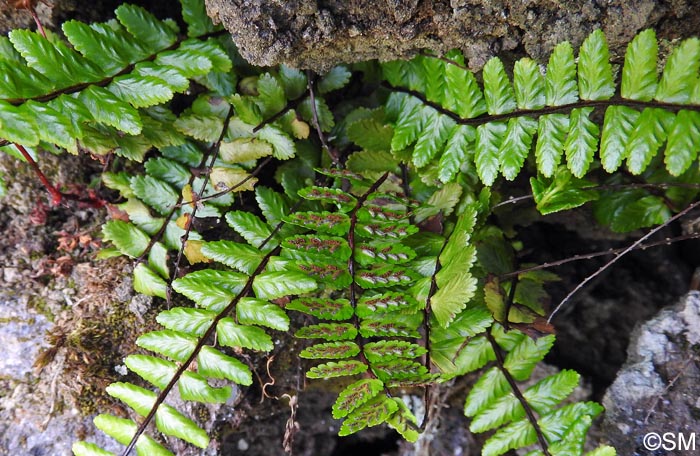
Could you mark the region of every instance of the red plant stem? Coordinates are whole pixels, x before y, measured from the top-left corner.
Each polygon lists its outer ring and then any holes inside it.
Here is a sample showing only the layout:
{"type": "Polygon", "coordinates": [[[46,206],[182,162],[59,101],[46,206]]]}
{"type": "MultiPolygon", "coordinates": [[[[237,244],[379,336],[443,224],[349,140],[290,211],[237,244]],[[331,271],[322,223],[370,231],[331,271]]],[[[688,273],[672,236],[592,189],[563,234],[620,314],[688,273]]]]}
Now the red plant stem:
{"type": "Polygon", "coordinates": [[[37,26],[39,33],[45,38],[47,38],[45,31],[42,24],[37,15],[34,7],[30,5],[29,10],[37,26]]]}
{"type": "Polygon", "coordinates": [[[40,169],[38,165],[35,161],[23,146],[15,143],[14,145],[27,161],[37,175],[39,179],[49,192],[51,196],[51,202],[54,206],[59,204],[62,202],[63,198],[62,194],[52,185],[48,179],[40,169]]]}

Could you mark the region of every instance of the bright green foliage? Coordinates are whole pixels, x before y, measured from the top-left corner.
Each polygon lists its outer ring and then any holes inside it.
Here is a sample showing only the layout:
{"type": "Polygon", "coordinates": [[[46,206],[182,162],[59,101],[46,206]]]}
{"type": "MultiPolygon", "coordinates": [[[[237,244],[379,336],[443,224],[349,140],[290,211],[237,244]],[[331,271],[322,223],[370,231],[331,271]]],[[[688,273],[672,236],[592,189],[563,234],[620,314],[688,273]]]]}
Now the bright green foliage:
{"type": "Polygon", "coordinates": [[[390,62],[382,65],[385,79],[403,94],[390,96],[385,109],[397,110],[391,149],[398,158],[411,153],[416,168],[426,168],[443,183],[458,179],[460,166],[468,175],[474,167],[479,180],[487,186],[494,185],[500,173],[508,180],[514,180],[526,165],[530,152],[534,147],[537,171],[545,177],[552,177],[564,154],[567,166],[575,177],[582,178],[600,165],[611,174],[625,161],[630,173],[639,174],[658,166],[652,159],[664,150],[666,169],[672,176],[679,176],[688,170],[697,158],[700,102],[697,97],[700,62],[700,39],[688,39],[673,50],[659,80],[657,76],[658,45],[652,29],[639,34],[628,47],[619,85],[621,97],[613,97],[617,88],[605,38],[601,31],[595,31],[582,43],[577,62],[570,43],[559,43],[552,52],[544,76],[535,61],[525,58],[514,63],[512,83],[502,62],[497,58],[490,59],[482,70],[483,94],[473,76],[463,65],[463,56],[453,50],[447,60],[425,55],[408,62],[390,62]],[[603,122],[599,121],[598,111],[606,110],[603,122]],[[655,108],[653,100],[668,103],[655,108]],[[458,90],[454,81],[462,82],[458,90]]]}
{"type": "MultiPolygon", "coordinates": [[[[0,147],[13,154],[13,142],[30,148],[58,146],[76,154],[80,146],[96,154],[114,153],[131,162],[143,162],[143,169],[103,173],[103,184],[119,193],[121,214],[102,228],[114,251],[135,259],[134,288],[169,301],[156,320],[163,328],[140,336],[136,343],[149,354],[132,354],[123,361],[149,388],[121,382],[112,384],[107,392],[142,416],[152,415],[156,431],[206,449],[209,437],[189,417],[162,402],[175,386],[184,400],[222,404],[231,398],[231,382],[250,386],[254,377],[239,353],[273,351],[275,330],[294,333],[306,347],[298,355],[308,362],[307,378],[351,377],[333,406],[333,417],[343,420],[340,436],[385,423],[411,442],[419,439],[421,421],[397,395],[482,370],[464,405],[473,432],[493,431],[482,452],[494,456],[544,441],[549,454],[581,454],[587,428],[602,408],[592,403],[561,404],[578,384],[579,375],[568,369],[522,387],[555,342],[542,318],[547,312],[544,284],[557,277],[541,270],[503,276],[518,268],[513,227],[495,225],[492,208],[503,198],[501,190],[528,170],[534,202],[542,215],[591,203],[597,219],[618,232],[659,224],[697,194],[688,189],[653,194],[646,189],[614,189],[626,179],[613,174],[621,167],[649,182],[695,183],[700,139],[700,40],[681,42],[669,56],[662,74],[657,76],[658,46],[653,31],[641,32],[629,46],[617,82],[602,32],[591,33],[576,54],[570,43],[557,44],[544,71],[534,60],[520,59],[510,72],[497,57],[488,62],[479,78],[467,70],[460,51],[381,64],[381,74],[395,90],[378,90],[366,107],[324,96],[334,91],[354,92],[358,67],[341,65],[310,81],[303,72],[283,66],[265,70],[242,64],[229,38],[206,17],[203,0],[181,0],[185,31],[134,6],[119,6],[116,22],[88,25],[73,21],[63,26],[67,42],[17,30],[0,43],[0,147]],[[344,166],[319,153],[317,126],[344,166]],[[293,328],[286,311],[301,312],[320,321],[293,328]],[[258,185],[259,166],[276,165],[275,182],[258,185]],[[167,103],[192,87],[194,95],[174,113],[167,103]],[[175,292],[193,302],[172,301],[175,292]]],[[[133,421],[100,414],[95,425],[127,446],[139,427],[133,421]]],[[[135,444],[138,454],[171,454],[152,437],[142,433],[135,444]]],[[[79,442],[73,447],[76,455],[107,455],[93,444],[79,442]]],[[[604,446],[591,454],[615,454],[604,446]]]]}

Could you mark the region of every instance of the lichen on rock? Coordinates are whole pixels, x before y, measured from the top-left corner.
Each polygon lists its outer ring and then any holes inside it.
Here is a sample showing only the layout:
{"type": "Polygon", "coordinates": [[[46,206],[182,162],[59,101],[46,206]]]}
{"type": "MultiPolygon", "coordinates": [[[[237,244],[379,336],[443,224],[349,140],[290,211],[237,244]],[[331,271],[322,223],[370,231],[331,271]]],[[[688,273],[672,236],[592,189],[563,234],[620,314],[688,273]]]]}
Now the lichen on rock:
{"type": "Polygon", "coordinates": [[[692,0],[679,0],[670,3],[656,0],[582,0],[574,2],[555,0],[501,0],[495,1],[473,0],[406,0],[331,0],[320,2],[313,0],[206,0],[209,15],[229,29],[243,57],[255,65],[270,66],[283,63],[295,67],[324,72],[336,64],[378,59],[383,61],[411,57],[424,48],[443,53],[454,48],[461,48],[468,59],[470,69],[478,71],[491,56],[511,51],[544,61],[557,43],[568,40],[577,47],[591,31],[600,27],[608,38],[612,54],[619,54],[636,33],[645,28],[656,26],[662,37],[671,39],[691,35],[695,24],[700,23],[700,11],[692,6],[692,0]]]}

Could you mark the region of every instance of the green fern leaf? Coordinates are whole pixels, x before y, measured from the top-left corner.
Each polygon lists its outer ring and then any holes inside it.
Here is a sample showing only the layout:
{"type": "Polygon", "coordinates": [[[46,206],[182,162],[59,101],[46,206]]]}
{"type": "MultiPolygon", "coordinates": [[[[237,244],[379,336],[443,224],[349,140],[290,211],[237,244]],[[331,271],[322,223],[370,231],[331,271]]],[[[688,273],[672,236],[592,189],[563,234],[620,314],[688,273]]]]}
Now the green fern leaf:
{"type": "Polygon", "coordinates": [[[305,274],[294,271],[276,271],[272,272],[267,272],[256,276],[253,282],[253,290],[258,298],[270,300],[293,295],[305,294],[314,291],[317,287],[316,282],[305,274]]]}
{"type": "Polygon", "coordinates": [[[549,114],[540,116],[538,123],[537,139],[535,154],[537,162],[537,169],[546,177],[551,177],[555,172],[560,162],[564,150],[566,138],[569,128],[569,116],[562,114],[549,114]]]}
{"type": "Polygon", "coordinates": [[[152,356],[146,355],[129,355],[124,360],[125,365],[132,371],[148,382],[160,389],[164,389],[173,377],[177,369],[175,363],[152,356]]]}
{"type": "Polygon", "coordinates": [[[463,272],[451,276],[449,281],[440,286],[439,290],[430,299],[433,314],[441,327],[447,327],[454,319],[466,306],[469,301],[475,294],[477,285],[477,281],[469,272],[463,272]]]}
{"type": "MultiPolygon", "coordinates": [[[[188,170],[182,165],[175,161],[162,157],[158,157],[156,158],[152,158],[145,162],[144,166],[148,174],[158,179],[166,182],[178,188],[184,187],[187,183],[190,175],[188,170]]],[[[128,194],[124,194],[122,191],[122,195],[126,197],[131,196],[128,194]]]]}
{"type": "Polygon", "coordinates": [[[386,421],[388,425],[397,431],[403,438],[409,442],[416,442],[420,436],[417,419],[402,400],[398,398],[391,398],[398,406],[398,410],[386,421]]]}
{"type": "Polygon", "coordinates": [[[317,86],[319,93],[324,94],[337,90],[345,86],[349,81],[352,75],[350,71],[343,65],[333,67],[327,74],[322,77],[317,86]]]}
{"type": "Polygon", "coordinates": [[[263,249],[263,251],[268,251],[275,247],[275,242],[269,242],[262,248],[263,244],[272,234],[272,229],[255,215],[244,211],[230,211],[225,217],[228,224],[235,230],[250,244],[254,247],[263,249]]]}
{"type": "Polygon", "coordinates": [[[205,75],[212,71],[213,65],[212,60],[202,53],[195,50],[190,50],[182,48],[166,51],[159,53],[154,62],[158,65],[175,68],[183,76],[187,78],[192,78],[205,75]]]}
{"type": "Polygon", "coordinates": [[[260,299],[250,298],[242,298],[236,306],[236,313],[239,323],[247,325],[256,325],[263,326],[281,331],[287,331],[289,328],[289,319],[285,312],[278,305],[260,299]]]}
{"type": "Polygon", "coordinates": [[[524,58],[517,61],[514,66],[513,80],[515,97],[517,102],[518,109],[528,110],[531,109],[541,109],[545,104],[545,84],[541,73],[536,62],[528,58],[524,58]]]}
{"type": "Polygon", "coordinates": [[[117,17],[120,22],[126,29],[132,35],[152,52],[157,50],[164,49],[175,43],[177,36],[170,28],[147,11],[139,6],[124,4],[118,7],[115,12],[117,17]]]}
{"type": "Polygon", "coordinates": [[[595,184],[585,180],[574,178],[568,170],[562,166],[556,173],[553,179],[530,178],[533,197],[536,203],[538,211],[544,215],[564,210],[573,209],[597,198],[597,193],[589,189],[595,184]]]}
{"type": "Polygon", "coordinates": [[[89,25],[72,20],[62,24],[62,30],[72,45],[77,50],[86,58],[92,62],[106,74],[112,75],[127,67],[131,62],[142,60],[148,56],[149,52],[143,48],[120,27],[111,27],[110,25],[97,23],[89,25]]]}
{"type": "Polygon", "coordinates": [[[574,103],[578,101],[578,90],[576,78],[576,65],[574,59],[573,50],[570,43],[566,42],[562,42],[557,45],[550,56],[545,79],[545,91],[546,105],[551,106],[559,106],[574,103]]]}
{"type": "Polygon", "coordinates": [[[420,335],[417,329],[423,320],[421,314],[409,314],[393,313],[388,316],[384,314],[375,314],[369,315],[362,320],[360,324],[360,334],[364,337],[398,337],[419,338],[420,335]]]}
{"type": "Polygon", "coordinates": [[[367,365],[359,361],[349,360],[351,361],[343,360],[336,362],[329,362],[312,367],[306,374],[306,378],[324,379],[356,375],[364,372],[368,369],[367,365]]]}
{"type": "Polygon", "coordinates": [[[75,442],[72,446],[72,451],[75,456],[114,456],[114,453],[106,451],[101,448],[95,444],[82,441],[78,441],[80,442],[75,442]]]}
{"type": "Polygon", "coordinates": [[[318,344],[305,349],[298,355],[302,358],[307,359],[342,359],[354,357],[360,353],[360,348],[356,343],[349,341],[341,341],[339,342],[331,342],[318,344]]]}
{"type": "MultiPolygon", "coordinates": [[[[95,417],[93,421],[96,427],[106,434],[113,438],[118,442],[124,445],[128,445],[132,437],[136,432],[138,426],[130,419],[119,418],[111,415],[101,414],[95,417]]],[[[136,443],[137,455],[142,456],[150,455],[157,456],[174,456],[171,452],[167,450],[150,437],[146,435],[141,435],[136,443]]]]}
{"type": "Polygon", "coordinates": [[[444,104],[445,91],[446,87],[446,81],[444,77],[446,65],[445,62],[439,59],[427,56],[419,56],[414,60],[421,67],[425,85],[424,90],[427,99],[439,104],[444,104]]]}
{"type": "Polygon", "coordinates": [[[600,148],[600,152],[601,162],[605,170],[611,173],[617,170],[623,160],[627,158],[626,149],[630,136],[639,116],[639,112],[631,108],[624,106],[611,106],[606,109],[600,148]]]}
{"type": "Polygon", "coordinates": [[[283,110],[286,104],[286,99],[283,87],[281,85],[276,78],[268,73],[265,73],[258,78],[257,84],[258,98],[260,102],[262,115],[265,117],[269,117],[283,110]]]}
{"type": "MultiPolygon", "coordinates": [[[[315,102],[317,118],[320,127],[323,132],[330,132],[335,125],[333,114],[323,98],[315,98],[314,102],[315,102]]],[[[307,98],[299,104],[297,108],[297,112],[304,120],[310,124],[314,124],[315,122],[310,98],[307,98]]]]}
{"type": "Polygon", "coordinates": [[[425,354],[427,350],[419,345],[407,341],[391,340],[383,340],[381,341],[367,343],[364,347],[364,353],[367,359],[372,363],[384,361],[389,361],[400,358],[415,358],[425,354]]]}
{"type": "Polygon", "coordinates": [[[207,15],[204,0],[180,0],[182,7],[182,16],[188,27],[187,32],[188,36],[193,37],[200,36],[215,31],[215,28],[211,20],[207,15]]]}
{"type": "MultiPolygon", "coordinates": [[[[161,404],[156,413],[156,425],[159,431],[164,434],[174,436],[186,441],[200,448],[206,448],[209,443],[209,438],[206,432],[200,428],[191,420],[187,418],[172,407],[166,404],[161,404]]],[[[141,416],[146,416],[155,403],[157,396],[155,393],[128,383],[118,382],[110,384],[106,389],[107,393],[123,402],[133,409],[141,416]]]]}
{"type": "Polygon", "coordinates": [[[668,59],[654,97],[656,100],[669,103],[677,103],[684,104],[690,101],[692,92],[696,85],[698,77],[698,72],[700,68],[700,39],[696,38],[692,38],[682,42],[679,46],[675,48],[668,59]]]}
{"type": "Polygon", "coordinates": [[[302,198],[309,200],[335,204],[337,205],[340,212],[348,212],[356,205],[357,199],[350,194],[339,189],[312,186],[301,189],[298,193],[302,198]]]}
{"type": "Polygon", "coordinates": [[[201,250],[203,255],[215,261],[217,261],[246,274],[252,274],[263,259],[263,254],[257,249],[248,245],[239,243],[232,241],[212,241],[203,245],[201,250]]]}
{"type": "Polygon", "coordinates": [[[301,71],[284,65],[280,65],[279,70],[279,75],[285,91],[287,99],[297,99],[304,93],[307,88],[307,82],[306,75],[301,71]]]}
{"type": "Polygon", "coordinates": [[[631,132],[629,140],[625,149],[625,154],[627,157],[627,165],[631,173],[636,175],[642,173],[646,168],[659,149],[664,143],[668,133],[673,125],[675,116],[671,113],[659,108],[647,108],[643,110],[631,132]]]}
{"type": "Polygon", "coordinates": [[[598,145],[599,127],[589,119],[589,117],[594,108],[589,107],[587,108],[574,108],[571,113],[569,132],[565,144],[565,150],[567,162],[567,166],[575,177],[580,178],[584,176],[588,170],[593,158],[598,145]]]}
{"type": "MultiPolygon", "coordinates": [[[[484,337],[477,337],[470,340],[465,344],[465,339],[457,329],[458,324],[453,322],[448,331],[434,331],[431,335],[431,362],[439,369],[443,377],[447,379],[480,369],[495,358],[491,345],[484,337]]],[[[493,321],[491,315],[488,311],[484,311],[470,318],[475,320],[478,325],[474,328],[488,327],[493,321]]],[[[467,309],[462,315],[470,313],[467,309]]],[[[460,322],[460,316],[456,321],[460,322]]],[[[467,320],[463,316],[461,320],[467,320]]]]}
{"type": "Polygon", "coordinates": [[[334,341],[351,340],[356,338],[358,332],[354,325],[347,323],[321,323],[319,324],[306,326],[301,328],[295,333],[295,337],[300,338],[318,338],[330,341],[334,341]]]}
{"type": "Polygon", "coordinates": [[[159,331],[152,331],[141,336],[137,339],[136,344],[141,347],[150,350],[168,357],[176,361],[183,362],[191,355],[195,348],[197,343],[196,339],[176,331],[168,330],[163,330],[159,331]]]}
{"type": "Polygon", "coordinates": [[[346,234],[350,227],[350,220],[347,215],[340,213],[333,213],[332,212],[296,212],[285,218],[285,221],[308,229],[317,230],[321,232],[333,235],[342,235],[346,234]]]}
{"type": "Polygon", "coordinates": [[[647,29],[636,36],[628,46],[625,55],[625,61],[622,72],[621,93],[622,98],[644,101],[649,101],[655,96],[657,85],[657,66],[658,46],[655,33],[653,29],[647,29]]]}
{"type": "Polygon", "coordinates": [[[167,83],[161,79],[151,76],[143,76],[125,75],[114,79],[107,89],[119,98],[137,108],[142,108],[160,104],[167,102],[173,97],[173,92],[167,83]]]}
{"type": "Polygon", "coordinates": [[[183,277],[173,281],[173,289],[177,292],[187,297],[206,309],[218,312],[224,309],[231,301],[237,293],[241,291],[247,280],[245,275],[231,271],[223,271],[207,269],[190,273],[183,277]]]}
{"type": "Polygon", "coordinates": [[[476,148],[475,159],[476,169],[480,179],[485,185],[489,186],[493,184],[497,176],[500,167],[499,154],[500,147],[503,141],[507,128],[505,122],[491,122],[478,127],[476,133],[476,148]]]}
{"type": "Polygon", "coordinates": [[[166,328],[175,331],[196,336],[202,336],[216,317],[216,313],[208,310],[190,308],[177,307],[161,312],[156,318],[157,322],[166,328]]]}
{"type": "Polygon", "coordinates": [[[133,225],[119,220],[113,220],[108,222],[103,226],[102,231],[104,240],[111,241],[121,253],[130,257],[136,258],[144,252],[150,241],[149,237],[133,225]]]}
{"type": "Polygon", "coordinates": [[[418,137],[417,142],[413,151],[412,161],[417,168],[424,167],[442,150],[447,139],[455,124],[453,120],[431,108],[426,108],[427,112],[424,109],[425,121],[425,125],[418,137]]]}
{"type": "Polygon", "coordinates": [[[338,419],[343,418],[378,395],[383,390],[384,386],[380,380],[376,379],[362,379],[347,386],[339,395],[333,406],[333,418],[338,419]]]}
{"type": "Polygon", "coordinates": [[[257,185],[255,189],[256,199],[262,213],[269,225],[273,226],[278,224],[289,212],[288,204],[282,195],[267,187],[257,185]]]}
{"type": "Polygon", "coordinates": [[[0,101],[0,137],[14,143],[32,147],[39,144],[40,135],[38,127],[35,121],[27,110],[13,106],[3,101],[0,101]]]}
{"type": "Polygon", "coordinates": [[[501,171],[507,180],[514,180],[519,173],[530,150],[533,137],[538,125],[537,121],[526,116],[509,119],[505,136],[498,152],[501,164],[501,171]]]}
{"type": "Polygon", "coordinates": [[[266,352],[271,351],[274,347],[272,340],[268,334],[260,328],[256,327],[239,325],[231,317],[225,317],[218,322],[216,331],[219,343],[224,346],[236,348],[246,348],[257,351],[262,351],[266,352]]]}
{"type": "Polygon", "coordinates": [[[313,298],[308,297],[296,299],[287,304],[286,309],[293,310],[308,314],[320,319],[335,320],[346,320],[353,316],[353,310],[348,300],[344,299],[335,299],[313,298]]]}
{"type": "Polygon", "coordinates": [[[512,449],[525,447],[537,443],[537,436],[535,431],[531,424],[526,420],[520,420],[509,425],[499,430],[490,438],[486,441],[482,448],[482,456],[498,456],[503,454],[512,449]]]}
{"type": "Polygon", "coordinates": [[[596,30],[588,36],[582,45],[579,53],[578,68],[579,95],[582,100],[606,100],[613,96],[615,91],[615,85],[613,80],[612,67],[609,61],[609,55],[607,43],[605,36],[601,30],[596,30]]]}
{"type": "Polygon", "coordinates": [[[186,371],[181,376],[178,383],[178,390],[183,400],[188,401],[194,401],[206,403],[226,403],[231,397],[232,390],[229,386],[218,388],[210,386],[204,377],[194,372],[186,371]]]}
{"type": "Polygon", "coordinates": [[[221,133],[223,123],[221,119],[214,115],[192,114],[182,114],[174,123],[174,127],[179,131],[198,140],[212,142],[217,140],[221,133]]]}
{"type": "Polygon", "coordinates": [[[445,66],[445,79],[447,92],[443,102],[444,107],[454,112],[464,119],[468,119],[478,117],[486,112],[487,108],[484,96],[473,74],[469,71],[456,65],[449,64],[445,66]]]}
{"type": "Polygon", "coordinates": [[[162,215],[166,215],[174,208],[178,201],[178,194],[166,183],[147,175],[145,176],[134,176],[131,180],[131,186],[134,194],[148,205],[154,208],[162,215]]]}
{"type": "Polygon", "coordinates": [[[596,403],[592,402],[580,402],[569,404],[540,417],[538,423],[541,427],[543,432],[549,441],[555,441],[560,440],[577,420],[586,415],[594,418],[603,411],[603,407],[596,403]]]}
{"type": "Polygon", "coordinates": [[[135,76],[152,77],[162,81],[174,92],[185,92],[189,86],[189,82],[187,78],[179,69],[169,66],[164,66],[158,65],[152,62],[141,62],[136,65],[132,74],[135,76]]]}
{"type": "Polygon", "coordinates": [[[484,67],[482,74],[484,82],[484,91],[485,99],[489,114],[494,115],[509,113],[516,109],[516,101],[513,89],[509,79],[505,72],[505,69],[501,60],[497,58],[491,58],[484,67]]]}
{"type": "Polygon", "coordinates": [[[206,345],[202,347],[197,358],[197,369],[200,374],[207,377],[222,379],[227,379],[241,385],[248,386],[252,384],[252,374],[249,368],[244,364],[238,360],[229,356],[225,355],[214,348],[206,345]]]}
{"type": "Polygon", "coordinates": [[[457,125],[452,130],[449,136],[438,165],[438,177],[441,182],[446,183],[454,180],[462,165],[467,163],[473,161],[474,151],[474,143],[476,136],[476,131],[473,127],[465,125],[457,125]]]}
{"type": "Polygon", "coordinates": [[[95,86],[91,86],[80,92],[79,99],[87,108],[96,121],[115,128],[119,130],[132,135],[136,135],[140,133],[143,125],[137,110],[118,98],[108,90],[95,86]]]}
{"type": "Polygon", "coordinates": [[[564,370],[543,379],[527,389],[523,394],[529,405],[538,413],[542,414],[554,408],[560,402],[566,398],[578,386],[580,375],[574,371],[570,370],[564,370]]]}
{"type": "Polygon", "coordinates": [[[534,340],[526,337],[509,352],[504,362],[504,367],[510,372],[515,380],[522,381],[528,378],[537,363],[542,360],[552,347],[555,339],[554,335],[550,335],[534,340]]]}
{"type": "Polygon", "coordinates": [[[179,48],[182,51],[192,51],[205,56],[212,62],[212,72],[227,73],[232,70],[232,64],[231,60],[218,41],[214,39],[203,40],[199,39],[190,39],[182,42],[179,48]]]}
{"type": "Polygon", "coordinates": [[[485,410],[497,399],[508,393],[510,387],[503,373],[498,368],[494,367],[484,372],[467,396],[464,408],[464,414],[469,417],[474,417],[481,413],[485,410]]]}
{"type": "Polygon", "coordinates": [[[378,396],[375,397],[350,413],[343,423],[339,432],[339,436],[344,436],[349,435],[367,427],[376,426],[386,421],[393,414],[398,410],[398,404],[389,398],[378,396]]]}
{"type": "Polygon", "coordinates": [[[286,160],[295,156],[296,152],[296,146],[289,136],[277,127],[270,125],[266,125],[257,132],[257,137],[273,145],[273,156],[280,160],[286,160]]]}
{"type": "Polygon", "coordinates": [[[665,160],[666,167],[671,175],[678,176],[685,172],[697,158],[698,151],[700,151],[700,113],[686,110],[680,110],[676,116],[675,121],[668,134],[668,140],[665,152],[665,160]]]}
{"type": "Polygon", "coordinates": [[[649,194],[643,191],[619,191],[612,193],[604,193],[594,207],[594,214],[599,223],[609,226],[612,231],[620,233],[632,231],[637,229],[656,225],[664,223],[671,215],[670,211],[663,198],[649,194]]]}
{"type": "Polygon", "coordinates": [[[167,294],[166,290],[167,286],[166,282],[157,274],[151,269],[143,263],[139,263],[134,269],[134,281],[133,285],[136,292],[151,296],[155,296],[166,299],[167,294]]]}
{"type": "Polygon", "coordinates": [[[9,37],[13,45],[26,61],[28,66],[34,69],[52,81],[57,88],[69,87],[77,80],[85,82],[94,82],[99,80],[103,75],[99,68],[84,58],[61,41],[53,43],[39,34],[26,30],[17,29],[10,32],[9,37]]]}
{"type": "Polygon", "coordinates": [[[394,135],[391,142],[391,147],[392,151],[400,151],[406,148],[415,142],[424,127],[425,119],[424,107],[418,99],[407,95],[402,98],[399,116],[394,128],[394,135]]]}
{"type": "Polygon", "coordinates": [[[361,297],[357,304],[356,311],[357,316],[361,318],[365,318],[377,312],[391,312],[413,310],[418,308],[418,301],[409,296],[399,292],[389,292],[379,295],[369,296],[365,295],[361,297]]]}
{"type": "Polygon", "coordinates": [[[0,82],[0,99],[24,99],[39,96],[52,91],[55,85],[47,78],[37,71],[29,67],[26,67],[23,61],[17,62],[13,62],[0,60],[0,73],[3,74],[3,78],[0,82]]]}

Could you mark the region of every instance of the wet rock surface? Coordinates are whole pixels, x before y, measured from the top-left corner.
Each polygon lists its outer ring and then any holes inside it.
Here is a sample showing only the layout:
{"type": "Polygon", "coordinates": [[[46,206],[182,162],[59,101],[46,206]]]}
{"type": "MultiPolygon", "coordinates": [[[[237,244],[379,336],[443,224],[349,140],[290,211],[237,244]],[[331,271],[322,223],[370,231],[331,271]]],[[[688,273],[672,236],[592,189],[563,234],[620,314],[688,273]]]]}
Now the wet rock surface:
{"type": "Polygon", "coordinates": [[[636,455],[683,454],[670,446],[679,443],[675,436],[682,433],[687,441],[700,433],[700,381],[700,359],[697,352],[700,347],[700,292],[694,291],[688,294],[677,304],[660,312],[653,318],[636,329],[629,345],[627,362],[604,397],[603,404],[607,409],[603,430],[620,455],[636,455]],[[673,433],[672,442],[662,442],[665,448],[653,448],[658,442],[652,439],[645,448],[643,439],[646,434],[652,432],[660,434],[673,433]]]}
{"type": "Polygon", "coordinates": [[[638,31],[655,26],[662,37],[671,39],[697,33],[700,13],[691,0],[662,1],[658,0],[581,0],[570,2],[555,0],[524,1],[520,0],[439,0],[435,1],[419,0],[402,1],[388,0],[329,0],[321,2],[310,0],[206,0],[209,15],[222,22],[231,33],[243,56],[252,63],[265,66],[283,63],[296,67],[324,72],[334,65],[373,59],[386,60],[411,57],[420,50],[427,49],[442,53],[454,48],[462,48],[472,70],[480,69],[490,56],[512,52],[519,55],[525,53],[544,63],[552,48],[559,42],[568,40],[577,47],[592,30],[600,28],[606,33],[613,54],[619,54],[638,31]]]}

